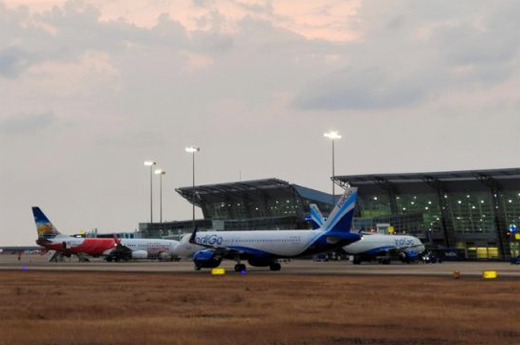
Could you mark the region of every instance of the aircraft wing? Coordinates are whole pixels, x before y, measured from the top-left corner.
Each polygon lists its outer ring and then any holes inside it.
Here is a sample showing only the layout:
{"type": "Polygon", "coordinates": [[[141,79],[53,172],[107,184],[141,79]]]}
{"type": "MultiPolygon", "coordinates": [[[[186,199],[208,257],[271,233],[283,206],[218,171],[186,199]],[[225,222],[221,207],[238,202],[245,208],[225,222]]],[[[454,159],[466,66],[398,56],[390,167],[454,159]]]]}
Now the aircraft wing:
{"type": "Polygon", "coordinates": [[[132,249],[127,246],[124,245],[119,238],[115,235],[113,235],[114,240],[115,244],[114,248],[107,250],[105,254],[112,257],[124,260],[130,260],[132,257],[132,249]]]}

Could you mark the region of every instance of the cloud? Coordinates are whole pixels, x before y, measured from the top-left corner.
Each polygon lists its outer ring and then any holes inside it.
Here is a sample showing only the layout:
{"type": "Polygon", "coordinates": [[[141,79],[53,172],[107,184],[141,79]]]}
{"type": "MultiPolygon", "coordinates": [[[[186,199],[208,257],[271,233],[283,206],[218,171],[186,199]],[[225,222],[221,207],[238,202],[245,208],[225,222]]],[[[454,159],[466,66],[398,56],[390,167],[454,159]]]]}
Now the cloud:
{"type": "Polygon", "coordinates": [[[21,115],[14,117],[8,118],[0,122],[0,132],[8,134],[21,133],[27,133],[29,134],[38,132],[50,128],[56,124],[57,120],[55,116],[52,112],[45,112],[47,113],[31,114],[27,114],[21,115]]]}
{"type": "Polygon", "coordinates": [[[201,7],[206,6],[211,3],[212,3],[212,0],[192,0],[192,3],[196,6],[201,7]]]}
{"type": "Polygon", "coordinates": [[[520,25],[518,20],[513,20],[510,12],[520,13],[518,2],[504,2],[504,7],[494,5],[487,2],[480,2],[488,10],[476,11],[472,4],[465,7],[451,4],[435,7],[428,1],[424,3],[402,1],[394,8],[383,6],[383,11],[368,0],[359,12],[360,19],[368,16],[377,19],[369,22],[361,20],[357,27],[364,32],[363,41],[343,44],[343,53],[349,65],[336,70],[323,77],[309,81],[296,96],[292,106],[298,109],[318,110],[343,110],[394,108],[414,106],[433,99],[440,91],[501,83],[512,77],[518,67],[515,62],[520,58],[520,25]]]}
{"type": "Polygon", "coordinates": [[[316,81],[296,97],[294,103],[297,107],[307,109],[326,109],[330,110],[343,109],[377,109],[401,107],[412,105],[420,101],[425,94],[425,88],[412,81],[406,81],[399,76],[392,76],[383,69],[375,67],[374,68],[362,69],[347,68],[330,74],[321,80],[316,81]]]}
{"type": "Polygon", "coordinates": [[[31,59],[28,53],[19,47],[15,46],[11,46],[0,50],[0,75],[7,78],[12,78],[16,77],[26,69],[30,64],[31,59]]]}

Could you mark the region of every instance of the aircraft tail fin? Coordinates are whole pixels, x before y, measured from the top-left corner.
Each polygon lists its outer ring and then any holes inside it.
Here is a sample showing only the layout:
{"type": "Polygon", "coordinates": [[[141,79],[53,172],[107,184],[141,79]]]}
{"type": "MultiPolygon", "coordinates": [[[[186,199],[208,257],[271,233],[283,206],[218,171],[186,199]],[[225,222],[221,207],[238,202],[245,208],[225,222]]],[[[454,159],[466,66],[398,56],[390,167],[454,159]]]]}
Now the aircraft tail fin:
{"type": "Polygon", "coordinates": [[[39,240],[40,239],[50,239],[60,235],[60,234],[48,218],[44,214],[39,207],[32,207],[33,214],[36,225],[39,240]]]}
{"type": "Polygon", "coordinates": [[[199,227],[195,227],[189,239],[189,243],[193,244],[197,244],[196,241],[196,236],[198,228],[199,227]]]}
{"type": "Polygon", "coordinates": [[[324,225],[325,221],[325,220],[321,212],[316,204],[311,204],[309,205],[311,220],[313,227],[313,229],[318,229],[324,225]]]}
{"type": "Polygon", "coordinates": [[[321,228],[321,231],[328,232],[333,232],[337,233],[346,232],[350,232],[355,208],[357,197],[357,191],[350,188],[348,188],[337,204],[329,215],[327,219],[321,228]]]}

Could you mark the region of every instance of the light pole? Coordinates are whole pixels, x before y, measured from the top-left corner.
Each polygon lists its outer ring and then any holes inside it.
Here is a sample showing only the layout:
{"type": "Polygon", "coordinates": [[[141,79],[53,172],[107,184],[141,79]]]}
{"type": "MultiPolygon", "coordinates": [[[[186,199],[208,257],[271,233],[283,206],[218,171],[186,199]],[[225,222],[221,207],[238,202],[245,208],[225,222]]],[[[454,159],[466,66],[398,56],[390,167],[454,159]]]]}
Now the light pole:
{"type": "Polygon", "coordinates": [[[162,223],[162,176],[167,173],[164,170],[160,169],[156,169],[155,172],[156,175],[159,175],[160,181],[160,223],[162,223]]]}
{"type": "Polygon", "coordinates": [[[153,188],[152,190],[153,184],[153,171],[152,173],[153,166],[157,163],[154,161],[149,160],[144,162],[144,165],[150,167],[150,223],[153,223],[153,188]]]}
{"type": "MultiPolygon", "coordinates": [[[[194,192],[195,180],[195,153],[201,150],[200,149],[200,148],[194,145],[185,148],[186,152],[191,153],[192,155],[192,182],[193,192],[196,193],[194,192]]],[[[195,229],[195,201],[193,198],[192,207],[192,212],[193,232],[195,229]]]]}
{"type": "Polygon", "coordinates": [[[331,139],[332,145],[332,195],[333,205],[335,202],[335,180],[334,182],[335,174],[335,159],[334,142],[336,139],[340,139],[341,137],[338,132],[334,131],[330,131],[326,133],[324,133],[324,136],[330,139],[331,139]]]}

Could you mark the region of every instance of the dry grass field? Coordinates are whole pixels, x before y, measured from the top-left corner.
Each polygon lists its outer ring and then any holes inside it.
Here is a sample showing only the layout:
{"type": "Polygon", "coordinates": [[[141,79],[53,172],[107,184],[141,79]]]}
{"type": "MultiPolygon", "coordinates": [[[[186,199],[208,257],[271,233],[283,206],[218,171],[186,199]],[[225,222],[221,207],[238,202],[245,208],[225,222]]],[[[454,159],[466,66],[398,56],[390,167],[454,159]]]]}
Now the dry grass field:
{"type": "Polygon", "coordinates": [[[260,344],[284,345],[299,344],[429,345],[452,344],[520,344],[520,322],[519,281],[511,279],[483,280],[476,278],[455,279],[438,277],[319,276],[306,275],[260,274],[212,276],[208,273],[158,274],[147,273],[0,271],[0,345],[27,344],[140,344],[260,344]]]}

